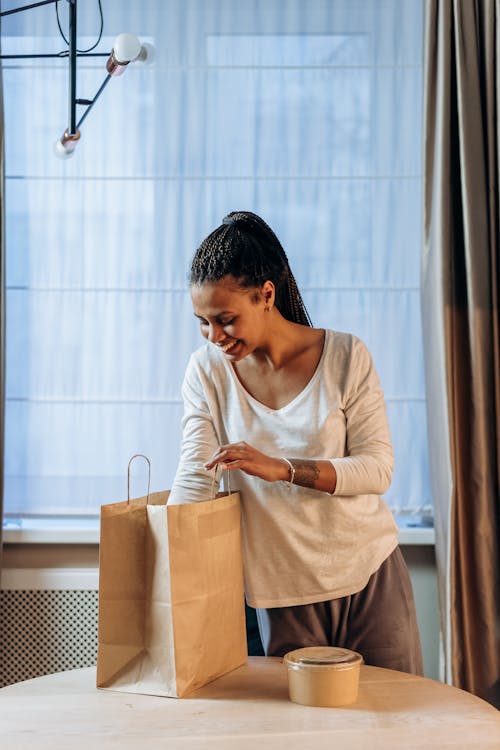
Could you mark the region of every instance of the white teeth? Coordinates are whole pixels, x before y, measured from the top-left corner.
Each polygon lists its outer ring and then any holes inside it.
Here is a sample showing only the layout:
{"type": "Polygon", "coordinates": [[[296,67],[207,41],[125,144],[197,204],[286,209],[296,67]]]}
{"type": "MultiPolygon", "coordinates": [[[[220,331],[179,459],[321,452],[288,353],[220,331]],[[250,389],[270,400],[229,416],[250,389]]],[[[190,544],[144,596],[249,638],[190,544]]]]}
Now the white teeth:
{"type": "Polygon", "coordinates": [[[222,350],[226,353],[238,342],[235,340],[223,346],[221,346],[222,350]]]}

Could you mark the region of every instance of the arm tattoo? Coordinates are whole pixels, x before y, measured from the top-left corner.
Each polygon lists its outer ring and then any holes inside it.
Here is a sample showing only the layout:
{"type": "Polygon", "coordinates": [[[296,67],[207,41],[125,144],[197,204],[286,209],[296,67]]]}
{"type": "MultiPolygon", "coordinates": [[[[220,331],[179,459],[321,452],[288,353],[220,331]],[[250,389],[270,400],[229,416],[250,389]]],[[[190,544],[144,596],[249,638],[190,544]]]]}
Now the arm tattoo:
{"type": "Polygon", "coordinates": [[[320,474],[320,471],[316,461],[312,460],[291,459],[292,462],[295,469],[294,483],[304,487],[315,489],[315,483],[320,474]]]}

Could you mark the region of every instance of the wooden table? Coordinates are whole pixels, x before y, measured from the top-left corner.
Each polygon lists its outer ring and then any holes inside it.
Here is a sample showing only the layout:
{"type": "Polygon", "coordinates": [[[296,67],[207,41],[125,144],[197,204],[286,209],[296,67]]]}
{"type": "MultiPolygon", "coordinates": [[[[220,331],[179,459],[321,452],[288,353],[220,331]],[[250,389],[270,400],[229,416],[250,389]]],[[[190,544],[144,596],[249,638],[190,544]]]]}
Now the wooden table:
{"type": "Polygon", "coordinates": [[[362,666],[358,702],[346,708],[313,708],[293,704],[288,700],[286,669],[279,658],[250,657],[248,664],[181,700],[115,692],[95,689],[95,668],[53,674],[0,689],[0,743],[3,750],[99,750],[103,749],[140,750],[207,748],[222,750],[267,750],[271,749],[298,750],[405,750],[409,748],[461,748],[465,750],[500,750],[500,712],[472,695],[438,682],[385,669],[362,666]]]}

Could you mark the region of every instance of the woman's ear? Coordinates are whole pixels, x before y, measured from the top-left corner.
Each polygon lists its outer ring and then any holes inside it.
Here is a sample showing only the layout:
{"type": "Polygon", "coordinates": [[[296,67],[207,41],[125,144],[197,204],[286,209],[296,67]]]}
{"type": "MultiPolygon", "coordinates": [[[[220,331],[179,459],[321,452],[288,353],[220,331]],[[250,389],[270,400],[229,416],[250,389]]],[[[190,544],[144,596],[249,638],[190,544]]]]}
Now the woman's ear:
{"type": "Polygon", "coordinates": [[[275,288],[273,282],[268,280],[262,285],[261,291],[264,302],[266,308],[269,309],[274,305],[275,297],[275,288]]]}

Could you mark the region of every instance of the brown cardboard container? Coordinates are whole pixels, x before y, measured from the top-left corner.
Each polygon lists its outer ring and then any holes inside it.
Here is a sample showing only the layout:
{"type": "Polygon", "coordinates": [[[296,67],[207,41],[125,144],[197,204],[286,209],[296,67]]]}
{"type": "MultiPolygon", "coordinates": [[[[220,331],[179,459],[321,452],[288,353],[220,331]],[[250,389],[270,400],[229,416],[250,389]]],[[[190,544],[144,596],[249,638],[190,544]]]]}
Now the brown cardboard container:
{"type": "Polygon", "coordinates": [[[306,647],[289,652],[284,657],[284,662],[287,666],[290,701],[308,706],[335,707],[348,705],[357,701],[360,668],[363,658],[359,653],[347,649],[335,647],[306,647]]]}

